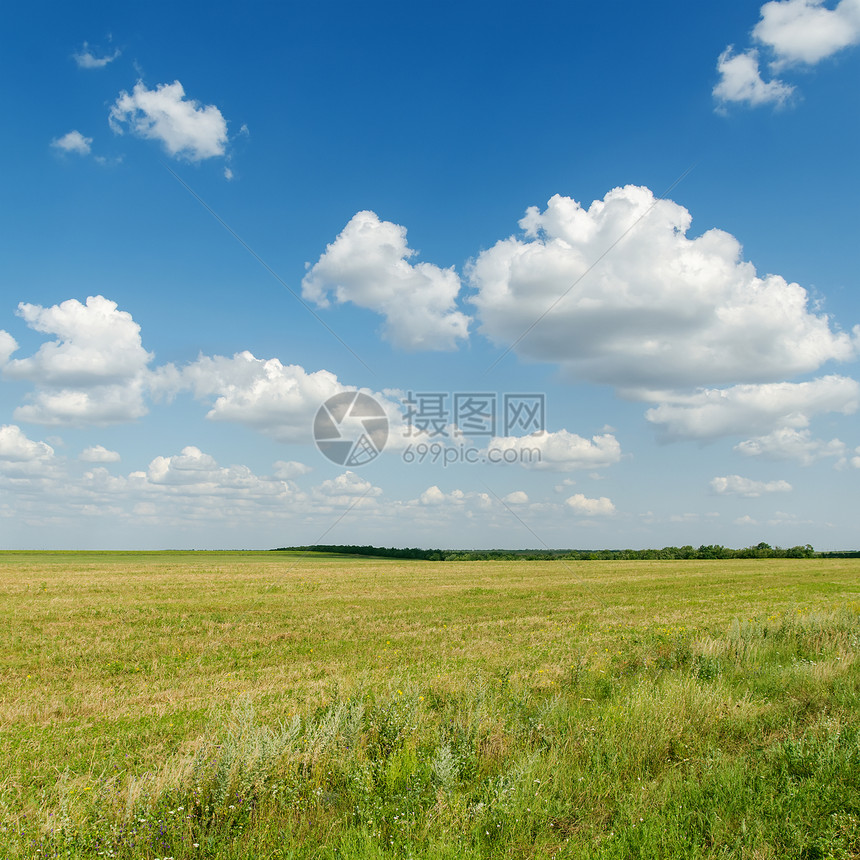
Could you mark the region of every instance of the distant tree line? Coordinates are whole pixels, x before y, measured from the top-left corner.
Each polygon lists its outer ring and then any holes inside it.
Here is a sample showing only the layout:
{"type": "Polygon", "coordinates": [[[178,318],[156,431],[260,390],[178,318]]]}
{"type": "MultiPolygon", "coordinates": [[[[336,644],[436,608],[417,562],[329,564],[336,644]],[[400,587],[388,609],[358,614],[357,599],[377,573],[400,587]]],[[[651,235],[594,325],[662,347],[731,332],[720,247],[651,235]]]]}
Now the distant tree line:
{"type": "Polygon", "coordinates": [[[370,545],[312,545],[310,546],[280,547],[272,551],[308,552],[390,558],[429,560],[439,561],[447,560],[448,552],[440,550],[428,550],[417,548],[395,548],[377,547],[370,545]]]}
{"type": "Polygon", "coordinates": [[[279,548],[275,551],[327,553],[384,558],[412,559],[439,561],[522,560],[678,560],[773,558],[860,557],[860,551],[827,552],[817,553],[810,544],[794,546],[788,548],[774,547],[762,542],[756,545],[738,549],[734,549],[718,545],[702,545],[696,548],[690,545],[680,547],[670,546],[659,549],[545,550],[453,550],[382,547],[367,545],[316,545],[279,548]]]}

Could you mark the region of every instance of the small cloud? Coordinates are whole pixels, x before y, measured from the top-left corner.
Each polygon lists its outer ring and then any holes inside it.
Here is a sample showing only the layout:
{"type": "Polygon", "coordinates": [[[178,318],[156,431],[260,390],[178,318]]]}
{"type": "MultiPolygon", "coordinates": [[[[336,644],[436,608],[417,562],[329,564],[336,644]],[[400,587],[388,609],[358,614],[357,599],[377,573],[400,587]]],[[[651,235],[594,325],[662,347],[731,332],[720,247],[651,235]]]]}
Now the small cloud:
{"type": "Polygon", "coordinates": [[[790,427],[779,427],[769,434],[742,441],[733,449],[747,456],[760,456],[770,459],[796,460],[803,465],[809,465],[822,458],[831,457],[840,459],[845,456],[846,446],[842,441],[836,438],[828,441],[813,438],[809,429],[798,430],[790,427]]]}
{"type": "Polygon", "coordinates": [[[521,505],[528,504],[529,500],[528,495],[523,491],[514,491],[503,497],[502,501],[509,505],[521,505]]]}
{"type": "Polygon", "coordinates": [[[273,465],[273,473],[278,479],[289,480],[310,473],[313,468],[297,461],[284,461],[278,460],[273,465]]]}
{"type": "Polygon", "coordinates": [[[67,153],[75,153],[83,156],[89,154],[91,150],[92,138],[86,137],[76,130],[72,130],[60,138],[54,139],[51,143],[52,147],[67,153]]]}
{"type": "Polygon", "coordinates": [[[753,30],[753,38],[775,51],[776,59],[772,66],[781,67],[800,62],[812,66],[842,50],[860,43],[860,6],[856,0],[840,0],[833,9],[827,8],[821,0],[782,0],[782,2],[767,2],[760,9],[761,19],[753,30]]]}
{"type": "Polygon", "coordinates": [[[382,494],[381,488],[373,486],[369,481],[360,477],[353,472],[348,470],[335,478],[323,481],[316,489],[320,495],[332,497],[349,497],[378,496],[382,494]]]}
{"type": "Polygon", "coordinates": [[[178,80],[171,84],[161,84],[151,91],[142,81],[138,81],[131,94],[123,90],[110,110],[109,123],[115,133],[122,134],[126,125],[136,136],[160,141],[171,156],[195,162],[225,155],[227,142],[227,121],[215,105],[204,105],[193,99],[187,99],[182,85],[178,80]]]}
{"type": "Polygon", "coordinates": [[[1,425],[0,430],[0,459],[16,462],[51,459],[55,453],[47,443],[30,440],[17,425],[1,425]]]}
{"type": "Polygon", "coordinates": [[[87,42],[84,42],[83,47],[80,51],[75,53],[73,57],[79,68],[92,69],[103,68],[120,56],[120,50],[116,49],[113,54],[100,56],[96,56],[91,50],[87,42]]]}
{"type": "Polygon", "coordinates": [[[231,181],[234,177],[233,171],[229,167],[225,167],[224,172],[224,176],[226,180],[231,181]]]}
{"type": "Polygon", "coordinates": [[[322,307],[329,307],[332,297],[337,304],[349,303],[381,314],[385,319],[382,336],[398,347],[407,350],[455,350],[460,342],[468,339],[469,317],[456,308],[462,282],[454,269],[444,269],[429,263],[409,261],[418,253],[407,245],[406,227],[382,220],[372,211],[362,211],[355,214],[341,232],[309,270],[302,281],[302,296],[322,307]]]}
{"type": "Polygon", "coordinates": [[[121,164],[123,162],[124,156],[120,155],[108,158],[108,157],[98,155],[94,157],[94,161],[99,164],[104,166],[111,167],[121,164]]]}
{"type": "Polygon", "coordinates": [[[0,366],[6,364],[10,357],[18,348],[18,344],[14,337],[4,330],[0,330],[0,366]]]}
{"type": "Polygon", "coordinates": [[[486,451],[492,462],[517,462],[525,468],[548,471],[562,471],[609,466],[621,460],[621,446],[612,434],[598,435],[588,439],[563,429],[553,432],[541,431],[525,436],[493,437],[486,451]]]}
{"type": "Polygon", "coordinates": [[[313,497],[323,506],[374,508],[378,503],[378,499],[383,493],[381,488],[373,485],[368,481],[360,477],[351,471],[346,471],[335,478],[324,481],[318,486],[313,488],[313,497]]]}
{"type": "Polygon", "coordinates": [[[766,81],[761,77],[757,50],[752,49],[740,54],[733,54],[733,46],[729,46],[718,58],[717,69],[720,74],[720,79],[713,89],[713,95],[720,103],[733,102],[742,102],[752,106],[758,106],[769,103],[777,105],[782,105],[794,91],[793,87],[777,79],[766,81]]]}
{"type": "Polygon", "coordinates": [[[733,520],[733,524],[741,526],[751,526],[758,525],[757,521],[748,515],[744,515],[733,520]]]}
{"type": "Polygon", "coordinates": [[[809,519],[805,520],[800,520],[796,514],[788,513],[781,511],[776,511],[773,517],[768,521],[767,525],[778,526],[785,526],[783,525],[796,526],[813,525],[814,521],[809,519]]]}
{"type": "Polygon", "coordinates": [[[712,490],[716,493],[722,495],[738,495],[749,498],[754,498],[767,493],[792,492],[792,487],[786,480],[778,480],[769,482],[757,481],[737,475],[714,477],[710,483],[712,490]]]}
{"type": "Polygon", "coordinates": [[[84,449],[79,456],[79,460],[83,462],[94,463],[109,463],[118,462],[122,459],[119,453],[108,449],[101,445],[95,445],[84,449]]]}
{"type": "Polygon", "coordinates": [[[673,523],[688,523],[697,521],[699,518],[699,514],[690,512],[688,512],[681,514],[674,514],[669,516],[669,521],[673,523]]]}
{"type": "Polygon", "coordinates": [[[451,493],[447,494],[440,490],[439,486],[433,485],[423,492],[419,497],[418,501],[421,505],[430,506],[452,505],[460,506],[466,503],[466,495],[462,490],[454,489],[451,493]]]}
{"type": "Polygon", "coordinates": [[[571,496],[564,502],[575,511],[580,514],[587,516],[611,516],[616,512],[616,508],[609,498],[605,497],[595,498],[588,498],[582,493],[571,496]]]}
{"type": "MultiPolygon", "coordinates": [[[[770,56],[769,69],[773,72],[786,70],[799,65],[810,68],[840,51],[860,43],[860,3],[856,0],[841,0],[832,8],[825,7],[824,0],[769,0],[760,7],[761,19],[752,31],[752,37],[770,56]]],[[[717,67],[721,77],[712,94],[722,103],[717,112],[723,112],[722,107],[726,102],[745,102],[752,107],[770,103],[780,105],[794,92],[795,87],[775,78],[770,81],[763,80],[759,68],[759,51],[753,47],[739,54],[733,54],[733,46],[729,46],[720,56],[717,67]]]]}

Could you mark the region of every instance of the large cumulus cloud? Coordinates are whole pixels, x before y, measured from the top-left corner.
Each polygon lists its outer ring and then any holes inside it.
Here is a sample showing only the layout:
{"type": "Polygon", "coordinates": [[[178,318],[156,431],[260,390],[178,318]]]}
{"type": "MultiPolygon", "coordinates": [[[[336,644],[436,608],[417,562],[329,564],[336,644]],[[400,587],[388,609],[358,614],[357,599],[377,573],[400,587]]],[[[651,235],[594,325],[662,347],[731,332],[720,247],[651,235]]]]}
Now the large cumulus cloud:
{"type": "Polygon", "coordinates": [[[693,239],[688,236],[692,215],[672,200],[656,199],[648,188],[629,186],[615,189],[586,208],[571,198],[555,195],[543,211],[531,206],[520,223],[523,235],[506,238],[477,256],[469,270],[483,332],[499,345],[512,348],[521,357],[559,363],[571,378],[609,384],[633,394],[655,389],[774,381],[815,370],[828,360],[853,359],[856,344],[848,334],[833,330],[827,315],[812,312],[805,289],[777,275],[760,276],[751,263],[742,260],[740,242],[724,230],[712,229],[693,239]]]}

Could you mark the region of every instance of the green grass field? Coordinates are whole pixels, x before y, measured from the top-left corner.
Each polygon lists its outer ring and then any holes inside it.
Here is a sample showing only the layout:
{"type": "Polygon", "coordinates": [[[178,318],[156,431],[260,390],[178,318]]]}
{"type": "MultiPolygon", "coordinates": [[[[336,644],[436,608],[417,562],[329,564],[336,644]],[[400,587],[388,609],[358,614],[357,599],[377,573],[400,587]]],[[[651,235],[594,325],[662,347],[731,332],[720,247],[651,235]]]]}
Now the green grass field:
{"type": "Polygon", "coordinates": [[[860,561],[826,559],[663,562],[412,562],[276,553],[2,553],[0,558],[0,857],[242,858],[719,857],[788,858],[860,857],[860,561]]]}

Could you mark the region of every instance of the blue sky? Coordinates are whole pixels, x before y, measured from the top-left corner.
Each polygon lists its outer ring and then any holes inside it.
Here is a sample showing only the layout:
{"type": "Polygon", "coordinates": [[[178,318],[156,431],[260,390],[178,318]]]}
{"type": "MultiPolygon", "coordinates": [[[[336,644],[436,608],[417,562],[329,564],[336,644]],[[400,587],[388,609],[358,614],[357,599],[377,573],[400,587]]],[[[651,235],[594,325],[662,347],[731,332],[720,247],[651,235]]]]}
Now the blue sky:
{"type": "MultiPolygon", "coordinates": [[[[857,195],[860,190],[860,1],[781,0],[764,4],[502,3],[304,3],[196,6],[34,3],[3,12],[3,252],[0,273],[0,540],[6,548],[264,548],[288,544],[357,543],[454,547],[634,547],[711,543],[854,547],[860,462],[857,195]],[[359,390],[376,400],[390,424],[365,464],[331,462],[314,443],[314,418],[328,398],[359,390]],[[504,395],[541,396],[546,417],[540,427],[504,423],[504,395]],[[455,421],[454,401],[484,409],[483,425],[455,421]],[[432,402],[441,408],[437,434],[417,434],[432,402]]],[[[348,407],[337,431],[349,442],[368,428],[348,407]]]]}

